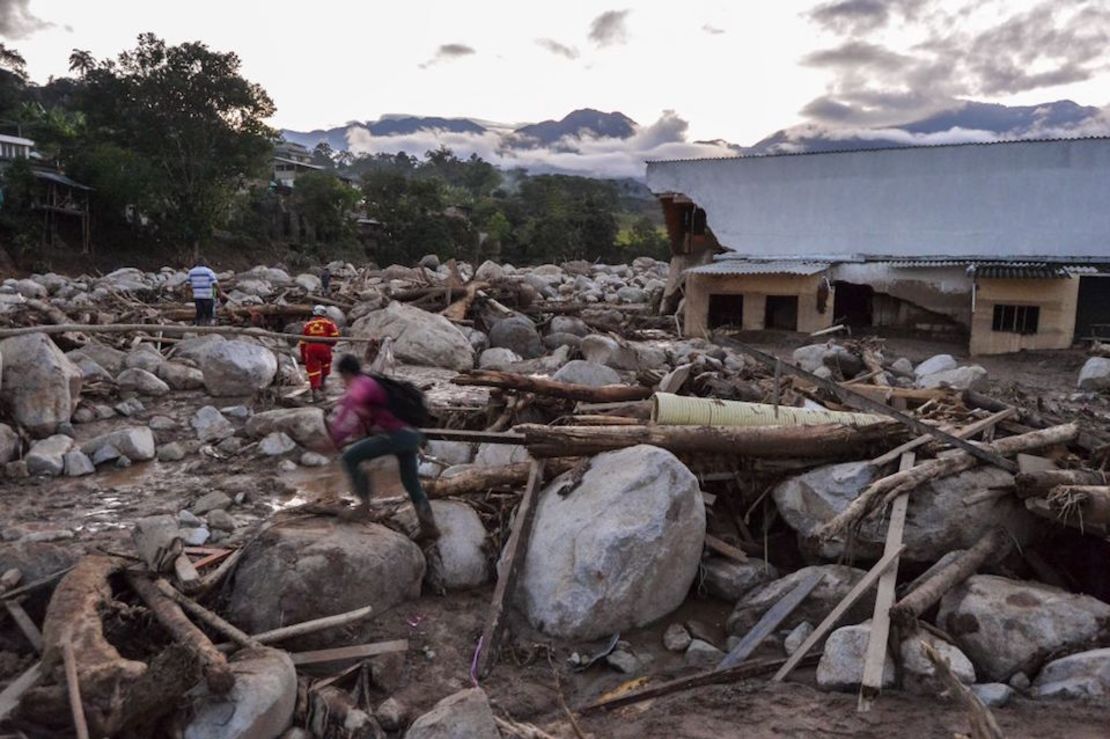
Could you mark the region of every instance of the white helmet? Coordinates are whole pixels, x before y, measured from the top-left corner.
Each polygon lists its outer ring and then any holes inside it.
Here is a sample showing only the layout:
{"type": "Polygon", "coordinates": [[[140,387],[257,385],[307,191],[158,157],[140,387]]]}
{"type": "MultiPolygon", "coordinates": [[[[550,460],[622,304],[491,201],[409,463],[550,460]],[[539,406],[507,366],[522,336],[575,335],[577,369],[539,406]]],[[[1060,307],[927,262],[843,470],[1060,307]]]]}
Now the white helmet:
{"type": "Polygon", "coordinates": [[[325,306],[321,305],[314,305],[312,312],[314,316],[327,316],[327,310],[325,306]]]}

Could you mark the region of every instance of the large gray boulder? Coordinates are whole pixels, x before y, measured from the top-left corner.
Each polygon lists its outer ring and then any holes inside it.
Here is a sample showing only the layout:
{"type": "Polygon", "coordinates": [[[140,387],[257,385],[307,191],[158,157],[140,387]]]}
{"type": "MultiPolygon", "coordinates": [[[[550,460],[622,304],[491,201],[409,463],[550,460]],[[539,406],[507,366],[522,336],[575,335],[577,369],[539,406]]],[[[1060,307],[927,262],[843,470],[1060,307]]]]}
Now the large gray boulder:
{"type": "MultiPolygon", "coordinates": [[[[870,637],[870,623],[842,627],[835,630],[826,639],[822,655],[817,667],[816,678],[818,686],[824,690],[853,691],[858,688],[862,681],[864,664],[870,637]]],[[[882,687],[893,687],[896,677],[895,665],[889,654],[885,654],[881,682],[882,687]]]]}
{"type": "Polygon", "coordinates": [[[71,437],[59,434],[37,441],[32,445],[25,458],[28,474],[35,475],[58,476],[63,473],[65,465],[64,461],[65,455],[74,447],[74,442],[71,437]]]}
{"type": "Polygon", "coordinates": [[[1093,698],[1104,699],[1110,696],[1110,648],[1103,648],[1070,655],[1047,663],[1034,681],[1032,688],[1033,696],[1040,698],[1093,698]]]}
{"type": "Polygon", "coordinates": [[[10,408],[13,419],[33,436],[41,438],[51,435],[61,423],[68,423],[79,401],[83,377],[81,370],[63,354],[46,334],[35,333],[13,337],[0,341],[0,400],[10,408]]]}
{"type": "Polygon", "coordinates": [[[618,384],[622,381],[616,371],[605,365],[585,360],[573,360],[566,363],[552,375],[552,379],[561,382],[598,387],[611,384],[618,384]]]}
{"type": "Polygon", "coordinates": [[[197,435],[198,439],[202,442],[220,441],[235,434],[235,427],[215,406],[204,406],[197,410],[190,422],[197,435]]]}
{"type": "Polygon", "coordinates": [[[168,362],[161,363],[155,371],[155,375],[174,390],[191,390],[204,388],[204,375],[199,369],[177,362],[168,362]]]}
{"type": "MultiPolygon", "coordinates": [[[[439,573],[444,586],[452,590],[470,589],[484,584],[489,580],[490,569],[485,547],[487,533],[481,519],[472,507],[461,501],[447,500],[435,500],[431,502],[436,524],[442,534],[436,543],[442,568],[439,573]]],[[[408,521],[415,527],[415,515],[409,510],[408,521]]]]}
{"type": "Polygon", "coordinates": [[[1018,671],[1034,675],[1043,662],[1051,655],[1106,643],[1110,636],[1110,605],[1090,596],[1070,593],[1058,588],[1033,582],[1024,582],[991,575],[975,575],[945,595],[941,601],[936,623],[953,637],[960,648],[972,659],[981,677],[991,681],[1004,681],[1018,671]]]}
{"type": "Polygon", "coordinates": [[[934,373],[918,377],[916,386],[923,389],[948,388],[955,390],[977,390],[986,387],[988,374],[986,369],[978,365],[968,365],[949,370],[934,373]]]}
{"type": "MultiPolygon", "coordinates": [[[[739,601],[728,619],[726,626],[729,633],[739,636],[745,635],[765,613],[804,580],[808,579],[813,572],[821,572],[822,579],[810,594],[780,625],[780,629],[790,629],[805,621],[818,624],[843,598],[866,573],[862,570],[844,565],[823,565],[806,567],[752,590],[739,601]]],[[[874,602],[874,589],[856,603],[845,615],[845,620],[863,621],[872,614],[874,602]]]]}
{"type": "Polygon", "coordinates": [[[539,357],[544,352],[540,336],[533,323],[530,319],[524,316],[515,315],[495,322],[489,332],[489,339],[492,347],[509,349],[522,357],[527,359],[539,357]]]}
{"type": "Polygon", "coordinates": [[[913,371],[915,377],[919,379],[926,376],[955,369],[959,366],[957,361],[952,355],[946,354],[940,354],[929,358],[920,363],[913,371]]]}
{"type": "Polygon", "coordinates": [[[297,679],[296,670],[287,652],[270,648],[240,650],[229,659],[230,669],[235,678],[234,688],[226,695],[212,695],[202,683],[192,704],[191,717],[184,730],[184,739],[249,739],[280,736],[291,724],[297,697],[297,679]]]}
{"type": "Polygon", "coordinates": [[[529,461],[530,457],[525,447],[521,445],[515,445],[488,443],[481,443],[478,448],[473,464],[484,467],[500,467],[529,461]]]}
{"type": "Polygon", "coordinates": [[[442,367],[459,371],[474,368],[474,351],[470,343],[460,330],[443,316],[431,313],[397,302],[392,302],[386,308],[374,311],[355,322],[351,328],[352,336],[363,338],[372,337],[380,338],[389,337],[393,339],[393,351],[399,360],[418,365],[442,367]]]}
{"type": "Polygon", "coordinates": [[[158,397],[170,393],[170,386],[164,381],[151,372],[142,368],[135,367],[124,370],[117,376],[116,381],[120,389],[133,391],[143,395],[158,397]]]}
{"type": "Polygon", "coordinates": [[[113,376],[119,374],[124,368],[125,353],[111,347],[95,342],[89,342],[80,348],[66,354],[76,361],[78,356],[87,357],[100,366],[113,376]]]}
{"type": "MultiPolygon", "coordinates": [[[[420,548],[406,537],[378,524],[339,522],[332,518],[309,517],[283,523],[268,530],[248,545],[233,580],[228,615],[231,621],[250,634],[369,606],[379,615],[405,600],[418,597],[425,572],[425,561],[420,548]]],[[[342,633],[332,630],[294,640],[290,645],[296,648],[312,648],[328,646],[345,637],[342,633]]]]}
{"type": "Polygon", "coordinates": [[[227,341],[224,337],[216,334],[204,334],[197,336],[185,338],[174,346],[173,353],[174,358],[181,358],[191,360],[199,365],[208,352],[217,346],[227,341]]]}
{"type": "Polygon", "coordinates": [[[1096,392],[1110,389],[1110,358],[1100,357],[1091,357],[1084,364],[1080,372],[1077,385],[1080,390],[1096,392]]]}
{"type": "MultiPolygon", "coordinates": [[[[1019,544],[1029,543],[1043,526],[1015,496],[996,497],[967,507],[963,501],[973,493],[991,488],[1012,486],[1014,477],[1005,471],[994,467],[977,467],[957,475],[938,478],[918,487],[910,497],[903,540],[907,548],[902,557],[908,561],[932,563],[951,550],[969,548],[995,527],[1004,526],[1019,544]],[[961,515],[951,515],[956,509],[961,515]]],[[[845,551],[845,538],[822,540],[815,533],[817,528],[845,509],[865,488],[883,474],[865,461],[823,466],[782,482],[774,488],[772,495],[783,518],[798,534],[803,551],[824,559],[838,559],[845,551]]],[[[866,559],[879,559],[883,550],[887,527],[887,519],[867,518],[853,537],[852,555],[866,559]]]]}
{"type": "Polygon", "coordinates": [[[555,334],[561,333],[570,334],[582,338],[592,333],[592,329],[580,318],[573,316],[557,316],[552,318],[548,329],[550,333],[555,334]]]}
{"type": "Polygon", "coordinates": [[[159,351],[149,344],[141,344],[126,354],[124,360],[124,367],[131,369],[138,368],[153,373],[157,367],[166,360],[159,351]]]}
{"type": "Polygon", "coordinates": [[[900,648],[902,675],[902,687],[907,691],[920,694],[939,695],[948,689],[947,685],[937,673],[933,664],[926,656],[922,647],[922,642],[928,643],[948,665],[951,671],[962,684],[971,685],[976,682],[976,672],[970,660],[959,648],[921,629],[918,633],[905,638],[901,643],[900,648]]]}
{"type": "Polygon", "coordinates": [[[635,371],[642,369],[640,357],[632,345],[619,341],[609,336],[598,334],[593,334],[583,338],[579,348],[583,357],[590,362],[607,366],[615,369],[635,371]]]}
{"type": "Polygon", "coordinates": [[[522,361],[522,357],[511,349],[503,347],[493,347],[485,350],[481,352],[478,358],[478,368],[492,370],[508,370],[512,365],[522,361]]]}
{"type": "Polygon", "coordinates": [[[596,456],[577,487],[565,497],[560,494],[569,478],[563,475],[542,492],[518,590],[519,600],[531,624],[547,633],[571,639],[593,639],[650,623],[677,608],[683,601],[697,573],[705,532],[705,511],[696,477],[671,453],[655,447],[641,445],[596,456]]]}
{"type": "Polygon", "coordinates": [[[246,424],[246,433],[255,438],[260,438],[276,432],[285,433],[301,446],[319,451],[331,449],[331,444],[325,423],[325,414],[321,408],[295,408],[268,411],[252,415],[246,424]]]}
{"type": "Polygon", "coordinates": [[[204,352],[199,362],[203,374],[205,386],[209,394],[217,397],[250,395],[269,386],[277,373],[277,359],[269,349],[259,345],[243,341],[234,340],[215,344],[204,352]]]}
{"type": "Polygon", "coordinates": [[[106,447],[112,447],[119,452],[133,461],[147,461],[155,458],[155,442],[153,434],[150,428],[145,426],[136,426],[116,430],[91,439],[81,445],[81,451],[95,460],[97,456],[97,452],[106,447]]]}
{"type": "Polygon", "coordinates": [[[7,424],[0,423],[0,464],[5,464],[18,458],[22,445],[19,435],[7,424]]]}
{"type": "Polygon", "coordinates": [[[439,701],[432,710],[417,718],[404,735],[404,739],[500,739],[501,735],[485,692],[480,688],[472,688],[458,692],[439,701]]]}

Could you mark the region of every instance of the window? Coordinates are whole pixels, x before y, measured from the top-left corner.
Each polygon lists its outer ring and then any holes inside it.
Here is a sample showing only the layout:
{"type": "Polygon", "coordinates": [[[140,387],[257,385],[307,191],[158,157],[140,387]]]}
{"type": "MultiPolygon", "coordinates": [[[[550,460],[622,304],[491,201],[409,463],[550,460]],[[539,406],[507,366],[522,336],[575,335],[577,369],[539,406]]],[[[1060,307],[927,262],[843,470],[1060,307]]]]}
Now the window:
{"type": "Polygon", "coordinates": [[[709,298],[708,315],[708,328],[712,329],[729,326],[740,328],[743,324],[744,295],[740,294],[711,294],[709,298]]]}
{"type": "Polygon", "coordinates": [[[1039,306],[1019,305],[1009,305],[995,304],[993,312],[992,330],[996,332],[1005,332],[1023,334],[1034,334],[1038,332],[1039,316],[1039,306]]]}
{"type": "Polygon", "coordinates": [[[794,295],[786,296],[770,296],[766,296],[764,324],[766,329],[796,331],[798,319],[798,296],[794,295]]]}

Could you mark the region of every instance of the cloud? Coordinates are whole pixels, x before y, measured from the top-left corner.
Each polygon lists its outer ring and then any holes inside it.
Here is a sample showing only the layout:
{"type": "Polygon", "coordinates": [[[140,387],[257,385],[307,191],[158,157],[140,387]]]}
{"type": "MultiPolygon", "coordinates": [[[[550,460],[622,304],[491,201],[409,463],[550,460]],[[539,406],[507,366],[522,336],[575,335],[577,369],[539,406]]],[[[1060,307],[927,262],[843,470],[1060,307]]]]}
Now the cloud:
{"type": "Polygon", "coordinates": [[[626,42],[626,22],[630,9],[612,10],[603,12],[591,22],[588,38],[600,47],[617,44],[622,44],[626,42]]]}
{"type": "Polygon", "coordinates": [[[715,35],[723,34],[726,32],[722,29],[714,26],[708,23],[707,23],[702,26],[702,30],[708,34],[715,35]]]}
{"type": "Polygon", "coordinates": [[[476,53],[475,49],[465,44],[457,43],[449,43],[439,46],[435,55],[429,60],[419,65],[420,69],[425,69],[445,61],[449,61],[471,55],[476,53]]]}
{"type": "Polygon", "coordinates": [[[35,16],[29,9],[29,0],[0,0],[0,37],[15,40],[24,38],[54,25],[35,16]]]}
{"type": "Polygon", "coordinates": [[[716,142],[689,142],[686,138],[688,123],[673,111],[665,111],[654,124],[638,127],[633,135],[626,139],[602,137],[566,137],[545,148],[514,148],[506,145],[509,127],[477,134],[461,134],[442,131],[423,131],[403,136],[374,136],[362,126],[351,126],[347,133],[348,145],[352,153],[397,153],[401,151],[419,155],[443,145],[450,148],[462,158],[473,153],[503,168],[524,168],[534,173],[555,172],[589,176],[642,178],[644,174],[644,161],[654,159],[731,156],[736,153],[725,144],[716,142]]]}
{"type": "Polygon", "coordinates": [[[577,48],[563,44],[550,38],[536,39],[536,43],[540,46],[553,54],[561,56],[572,60],[579,58],[579,52],[577,48]]]}
{"type": "Polygon", "coordinates": [[[1110,7],[1102,0],[1072,0],[1068,3],[1042,0],[1020,12],[1008,12],[1006,3],[975,0],[939,3],[928,0],[841,0],[821,5],[809,14],[811,19],[842,38],[838,45],[808,54],[801,61],[808,66],[826,69],[832,74],[825,94],[809,102],[801,112],[816,121],[880,126],[901,123],[954,106],[959,98],[971,96],[997,97],[1087,80],[1110,69],[1110,7]],[[903,30],[922,40],[902,49],[879,43],[881,29],[897,18],[901,18],[903,30]],[[993,21],[984,28],[980,19],[989,16],[993,21]]]}

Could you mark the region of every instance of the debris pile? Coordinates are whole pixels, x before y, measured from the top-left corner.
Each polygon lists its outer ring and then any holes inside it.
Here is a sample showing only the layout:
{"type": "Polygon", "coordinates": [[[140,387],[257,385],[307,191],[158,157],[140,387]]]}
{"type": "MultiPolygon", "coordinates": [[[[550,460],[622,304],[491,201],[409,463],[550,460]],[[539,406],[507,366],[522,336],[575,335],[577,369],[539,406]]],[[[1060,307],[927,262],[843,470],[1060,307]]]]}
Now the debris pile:
{"type": "Polygon", "coordinates": [[[864,709],[884,690],[956,695],[978,725],[992,725],[988,708],[1011,700],[1110,695],[1110,592],[1100,578],[1110,528],[1109,423],[1097,355],[1081,371],[1075,405],[993,386],[987,370],[942,353],[915,363],[892,354],[880,338],[829,340],[771,354],[728,335],[682,339],[676,317],[658,315],[668,267],[642,257],[626,267],[575,263],[524,268],[423,260],[419,268],[331,265],[326,295],[318,275],[264,267],[219,277],[224,296],[216,327],[191,327],[185,272],[122,269],[102,277],[34,276],[0,286],[0,455],[7,495],[49,504],[11,508],[0,548],[1,596],[10,619],[0,624],[1,720],[31,736],[86,727],[95,736],[277,737],[571,736],[603,711],[698,686],[762,676],[778,683],[801,670],[822,690],[858,692],[864,709]],[[443,537],[423,548],[410,540],[418,522],[389,464],[378,465],[370,520],[351,521],[325,420],[342,384],[330,377],[324,402],[313,404],[295,346],[316,304],[344,330],[336,348],[423,389],[434,417],[419,469],[443,537]],[[539,644],[575,699],[553,711],[508,711],[491,675],[539,644]],[[421,685],[419,665],[447,659],[419,637],[423,616],[392,617],[427,598],[479,605],[464,626],[443,625],[459,644],[450,679],[421,685]],[[719,615],[716,623],[685,615],[691,603],[719,615]],[[632,677],[637,686],[598,696],[597,680],[611,688],[632,677]]]}

